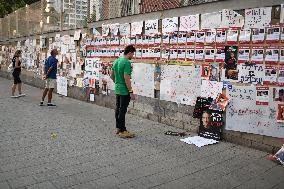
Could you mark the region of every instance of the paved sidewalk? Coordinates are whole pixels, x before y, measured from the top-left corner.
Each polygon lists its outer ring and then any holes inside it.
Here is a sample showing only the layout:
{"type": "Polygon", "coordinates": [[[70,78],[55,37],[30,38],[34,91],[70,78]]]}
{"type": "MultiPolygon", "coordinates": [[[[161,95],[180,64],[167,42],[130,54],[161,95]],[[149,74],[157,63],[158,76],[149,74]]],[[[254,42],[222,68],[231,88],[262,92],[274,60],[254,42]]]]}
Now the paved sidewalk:
{"type": "Polygon", "coordinates": [[[200,189],[211,188],[258,188],[269,188],[280,189],[284,188],[284,167],[266,160],[267,153],[225,142],[200,148],[179,141],[180,137],[163,135],[166,130],[176,130],[178,129],[130,115],[127,116],[127,127],[138,136],[133,139],[122,139],[115,136],[114,121],[114,111],[106,108],[64,97],[55,96],[55,101],[58,107],[52,108],[38,106],[42,90],[24,85],[24,91],[28,96],[12,100],[8,90],[12,82],[0,77],[0,189],[17,188],[49,189],[70,188],[74,189],[103,188],[118,188],[122,189],[135,188],[183,189],[196,188],[200,189]],[[51,137],[51,133],[56,133],[57,137],[51,137]]]}

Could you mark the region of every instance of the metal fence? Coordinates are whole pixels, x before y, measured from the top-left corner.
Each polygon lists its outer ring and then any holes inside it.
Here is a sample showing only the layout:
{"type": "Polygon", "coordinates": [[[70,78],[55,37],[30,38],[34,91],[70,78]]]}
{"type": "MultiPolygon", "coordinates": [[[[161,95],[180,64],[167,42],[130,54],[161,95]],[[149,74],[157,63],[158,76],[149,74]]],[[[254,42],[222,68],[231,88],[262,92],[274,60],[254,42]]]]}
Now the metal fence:
{"type": "Polygon", "coordinates": [[[121,17],[169,9],[211,2],[220,0],[144,0],[40,0],[37,2],[26,6],[0,19],[0,41],[5,41],[12,38],[22,37],[37,34],[73,29],[87,27],[87,22],[92,22],[121,17]]]}

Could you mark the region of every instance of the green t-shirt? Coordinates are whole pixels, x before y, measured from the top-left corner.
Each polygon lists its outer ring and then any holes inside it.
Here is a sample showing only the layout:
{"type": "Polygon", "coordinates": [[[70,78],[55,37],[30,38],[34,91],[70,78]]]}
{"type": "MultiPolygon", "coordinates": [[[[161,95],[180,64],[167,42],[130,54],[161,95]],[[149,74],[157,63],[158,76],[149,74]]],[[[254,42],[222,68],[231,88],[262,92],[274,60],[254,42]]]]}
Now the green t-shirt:
{"type": "Polygon", "coordinates": [[[115,78],[115,93],[119,95],[128,95],[129,93],[128,89],[125,82],[124,75],[125,74],[130,75],[131,77],[132,70],[131,66],[131,62],[128,59],[124,58],[118,58],[113,64],[112,70],[113,70],[115,78]]]}

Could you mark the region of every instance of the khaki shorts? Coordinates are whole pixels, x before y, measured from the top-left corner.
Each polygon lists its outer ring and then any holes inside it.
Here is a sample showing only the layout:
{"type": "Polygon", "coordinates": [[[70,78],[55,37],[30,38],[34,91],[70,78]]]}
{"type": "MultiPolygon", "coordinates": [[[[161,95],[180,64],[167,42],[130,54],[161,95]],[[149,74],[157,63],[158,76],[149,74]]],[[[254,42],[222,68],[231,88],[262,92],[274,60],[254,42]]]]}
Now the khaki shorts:
{"type": "Polygon", "coordinates": [[[56,85],[56,79],[51,79],[49,78],[45,80],[45,88],[49,88],[47,89],[52,88],[54,89],[56,85]]]}

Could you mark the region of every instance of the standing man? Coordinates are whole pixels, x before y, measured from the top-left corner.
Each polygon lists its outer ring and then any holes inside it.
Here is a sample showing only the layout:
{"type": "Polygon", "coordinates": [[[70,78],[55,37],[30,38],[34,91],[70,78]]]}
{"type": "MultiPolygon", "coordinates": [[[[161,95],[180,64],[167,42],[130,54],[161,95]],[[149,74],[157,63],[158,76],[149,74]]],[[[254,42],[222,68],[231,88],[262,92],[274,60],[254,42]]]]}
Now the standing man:
{"type": "Polygon", "coordinates": [[[55,107],[56,105],[52,103],[51,104],[52,97],[52,93],[55,87],[56,83],[57,68],[58,60],[56,59],[56,55],[58,55],[58,53],[57,49],[53,49],[51,52],[51,54],[45,62],[44,72],[44,76],[43,78],[45,81],[45,88],[43,92],[42,99],[41,103],[40,101],[40,106],[43,106],[44,100],[47,94],[48,94],[48,101],[47,106],[50,107],[55,107]]]}
{"type": "Polygon", "coordinates": [[[116,123],[117,133],[119,137],[124,138],[132,138],[136,135],[128,132],[125,126],[125,117],[130,100],[135,100],[135,96],[134,96],[131,84],[131,75],[132,71],[131,62],[128,60],[131,60],[136,50],[132,45],[130,45],[125,48],[124,53],[124,57],[122,58],[118,58],[114,63],[112,69],[111,78],[114,82],[115,84],[116,102],[116,108],[115,113],[116,123]]]}

